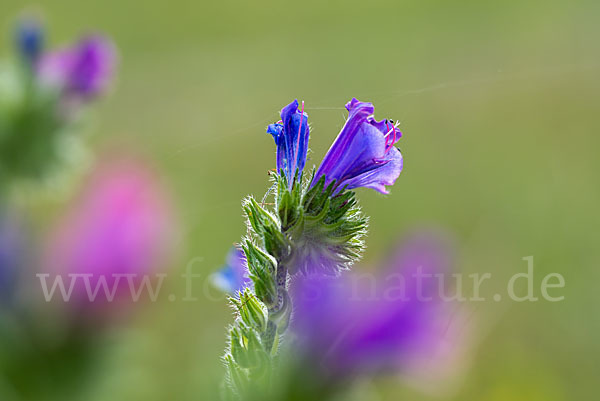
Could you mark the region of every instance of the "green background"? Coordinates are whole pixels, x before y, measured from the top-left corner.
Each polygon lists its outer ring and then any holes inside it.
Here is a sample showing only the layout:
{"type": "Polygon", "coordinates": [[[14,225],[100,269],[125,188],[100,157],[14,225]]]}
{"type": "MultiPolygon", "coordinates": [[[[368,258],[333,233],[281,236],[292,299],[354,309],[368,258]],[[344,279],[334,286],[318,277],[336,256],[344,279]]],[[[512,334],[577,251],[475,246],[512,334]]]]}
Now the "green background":
{"type": "MultiPolygon", "coordinates": [[[[423,226],[441,227],[453,233],[457,246],[457,265],[462,272],[493,272],[488,298],[514,274],[526,270],[522,257],[534,255],[536,295],[545,273],[561,272],[566,282],[564,302],[485,302],[465,305],[473,314],[472,362],[459,389],[446,398],[460,400],[591,400],[596,392],[600,358],[598,306],[600,201],[597,116],[600,109],[599,3],[595,1],[369,1],[240,2],[236,1],[52,1],[33,7],[42,11],[50,31],[50,43],[60,44],[91,28],[113,37],[120,51],[120,67],[114,91],[100,106],[93,149],[121,147],[152,158],[173,192],[183,233],[180,256],[162,293],[184,294],[184,282],[178,277],[190,259],[202,258],[193,268],[205,278],[222,264],[229,248],[245,231],[239,200],[248,193],[261,197],[268,185],[267,171],[274,167],[274,146],[265,125],[278,119],[277,111],[294,98],[304,100],[312,128],[310,164],[318,163],[344,122],[344,104],[352,97],[375,103],[377,119],[388,117],[401,120],[404,171],[388,197],[362,189],[358,197],[371,220],[366,263],[375,263],[402,234],[423,226]]],[[[232,316],[224,300],[208,298],[199,279],[194,291],[198,302],[162,301],[143,308],[134,320],[106,340],[86,400],[211,400],[223,373],[219,360],[224,348],[225,328],[232,316]]],[[[372,400],[431,399],[388,377],[368,385],[372,400]]],[[[13,19],[25,8],[20,1],[1,0],[0,23],[8,38],[13,19]]],[[[64,204],[54,202],[40,213],[40,228],[64,204]]],[[[3,41],[0,50],[7,55],[9,42],[3,41]]]]}

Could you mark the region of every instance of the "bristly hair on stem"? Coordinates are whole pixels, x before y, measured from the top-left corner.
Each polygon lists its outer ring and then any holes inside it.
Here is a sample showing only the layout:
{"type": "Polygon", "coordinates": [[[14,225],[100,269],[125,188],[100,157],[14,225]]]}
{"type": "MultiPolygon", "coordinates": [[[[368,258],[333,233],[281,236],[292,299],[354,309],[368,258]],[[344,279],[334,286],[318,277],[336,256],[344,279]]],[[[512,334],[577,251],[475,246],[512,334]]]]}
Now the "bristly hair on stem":
{"type": "Polygon", "coordinates": [[[359,259],[364,248],[364,238],[367,227],[367,219],[361,212],[353,192],[345,191],[333,196],[334,183],[324,189],[324,177],[311,187],[314,169],[307,180],[302,174],[294,179],[295,183],[290,190],[286,176],[275,173],[270,175],[275,186],[274,201],[271,207],[249,195],[242,201],[242,208],[246,216],[248,233],[241,246],[247,261],[249,276],[253,283],[253,289],[247,288],[230,298],[230,302],[236,313],[236,320],[229,330],[229,344],[224,360],[228,373],[228,383],[230,390],[242,398],[252,379],[253,392],[257,385],[255,381],[267,380],[275,368],[281,337],[287,328],[292,311],[292,302],[288,293],[289,278],[297,274],[309,274],[318,268],[324,274],[336,275],[348,268],[359,259]]]}

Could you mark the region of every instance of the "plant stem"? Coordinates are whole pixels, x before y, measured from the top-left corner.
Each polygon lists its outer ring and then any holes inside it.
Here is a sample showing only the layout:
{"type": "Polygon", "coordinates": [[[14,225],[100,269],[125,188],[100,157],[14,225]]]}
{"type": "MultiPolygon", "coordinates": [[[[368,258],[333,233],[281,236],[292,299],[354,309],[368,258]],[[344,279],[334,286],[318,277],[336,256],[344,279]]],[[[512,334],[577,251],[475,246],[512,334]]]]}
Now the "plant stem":
{"type": "Polygon", "coordinates": [[[284,329],[279,329],[278,324],[287,294],[287,275],[288,270],[284,262],[279,262],[277,269],[276,277],[277,291],[277,304],[268,309],[268,321],[267,328],[263,336],[263,341],[266,351],[270,353],[272,352],[275,338],[278,333],[286,330],[284,329]]]}

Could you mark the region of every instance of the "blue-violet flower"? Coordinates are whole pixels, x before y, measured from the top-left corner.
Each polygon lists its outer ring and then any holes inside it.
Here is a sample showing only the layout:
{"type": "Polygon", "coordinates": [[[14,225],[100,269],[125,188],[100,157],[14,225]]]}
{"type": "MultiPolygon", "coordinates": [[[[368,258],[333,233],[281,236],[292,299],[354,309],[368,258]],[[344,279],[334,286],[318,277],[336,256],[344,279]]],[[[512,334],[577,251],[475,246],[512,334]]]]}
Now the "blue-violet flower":
{"type": "Polygon", "coordinates": [[[295,100],[281,110],[281,121],[268,125],[267,132],[273,136],[277,147],[277,173],[285,175],[290,189],[296,177],[300,177],[305,165],[307,154],[309,135],[308,117],[304,110],[304,103],[302,103],[302,110],[298,110],[299,102],[295,100]]]}
{"type": "Polygon", "coordinates": [[[240,248],[233,246],[227,255],[225,265],[218,271],[212,275],[212,282],[216,287],[229,294],[235,294],[247,287],[251,287],[252,281],[249,277],[247,262],[244,252],[240,248]]]}
{"type": "Polygon", "coordinates": [[[376,121],[373,117],[374,107],[371,103],[361,102],[354,98],[345,105],[350,115],[340,133],[325,156],[311,184],[313,187],[324,174],[326,178],[325,187],[335,180],[335,194],[345,189],[352,189],[360,187],[372,188],[384,194],[388,193],[385,185],[393,185],[402,170],[403,162],[401,152],[393,145],[401,137],[401,133],[391,120],[376,121]]]}

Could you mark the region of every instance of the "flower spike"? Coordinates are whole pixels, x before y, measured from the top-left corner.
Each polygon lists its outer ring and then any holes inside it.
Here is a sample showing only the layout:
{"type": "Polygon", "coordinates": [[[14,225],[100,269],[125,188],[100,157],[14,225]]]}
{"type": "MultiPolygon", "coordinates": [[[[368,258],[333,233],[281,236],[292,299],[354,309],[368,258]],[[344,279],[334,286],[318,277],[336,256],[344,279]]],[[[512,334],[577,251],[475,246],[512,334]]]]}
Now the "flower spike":
{"type": "MultiPolygon", "coordinates": [[[[229,331],[229,343],[224,358],[228,371],[228,390],[232,400],[254,399],[247,395],[267,394],[273,386],[272,379],[277,373],[281,339],[294,320],[292,313],[296,313],[294,296],[290,292],[290,283],[297,283],[316,275],[338,276],[341,272],[350,268],[362,256],[368,220],[361,212],[353,188],[368,187],[387,194],[386,185],[392,185],[402,169],[402,156],[394,145],[402,133],[391,120],[377,121],[372,116],[374,110],[372,104],[353,99],[346,105],[351,115],[318,169],[313,171],[309,179],[303,179],[309,140],[308,116],[304,113],[306,103],[295,100],[281,110],[281,120],[268,126],[267,132],[273,136],[276,146],[276,173],[270,174],[273,184],[260,203],[248,196],[242,204],[247,220],[248,233],[242,242],[249,279],[253,282],[230,301],[237,313],[236,319],[229,331]],[[274,203],[265,202],[273,189],[274,203]]],[[[270,399],[261,396],[256,399],[270,399]]]]}

